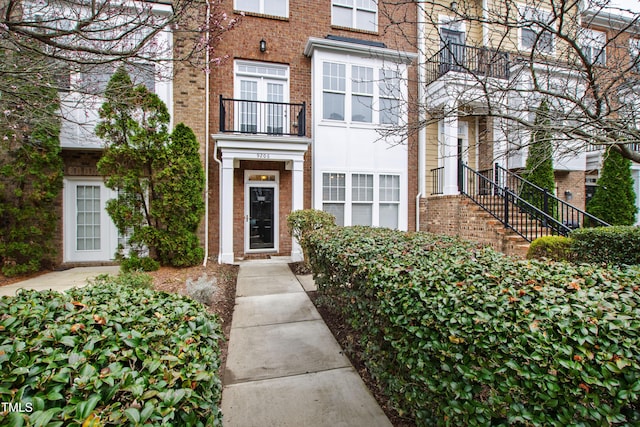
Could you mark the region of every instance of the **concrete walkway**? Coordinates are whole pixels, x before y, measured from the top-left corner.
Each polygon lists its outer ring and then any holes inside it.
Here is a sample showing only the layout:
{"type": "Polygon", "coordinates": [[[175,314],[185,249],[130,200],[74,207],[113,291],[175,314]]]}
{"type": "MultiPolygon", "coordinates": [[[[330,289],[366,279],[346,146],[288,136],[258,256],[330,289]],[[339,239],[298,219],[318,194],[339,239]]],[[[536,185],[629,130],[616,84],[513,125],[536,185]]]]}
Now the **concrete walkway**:
{"type": "Polygon", "coordinates": [[[5,286],[0,286],[0,296],[14,296],[19,289],[24,288],[26,289],[64,291],[73,287],[81,287],[86,285],[88,281],[100,275],[105,274],[115,275],[119,274],[120,266],[100,266],[98,267],[80,267],[67,270],[54,272],[45,274],[5,286]]]}
{"type": "Polygon", "coordinates": [[[308,297],[301,283],[287,266],[288,258],[271,260],[248,261],[240,264],[236,294],[236,305],[232,322],[222,398],[223,426],[228,427],[288,427],[356,426],[371,427],[390,427],[391,424],[341,349],[308,297]]]}

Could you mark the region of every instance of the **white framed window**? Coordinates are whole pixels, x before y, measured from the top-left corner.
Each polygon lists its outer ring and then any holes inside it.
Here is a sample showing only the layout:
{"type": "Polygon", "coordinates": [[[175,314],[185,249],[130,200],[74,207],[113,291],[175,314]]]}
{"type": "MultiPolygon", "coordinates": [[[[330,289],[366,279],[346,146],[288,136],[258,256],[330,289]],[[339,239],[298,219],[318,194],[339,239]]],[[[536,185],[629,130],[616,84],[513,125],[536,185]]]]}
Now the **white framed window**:
{"type": "Polygon", "coordinates": [[[249,12],[268,15],[282,17],[288,17],[289,7],[289,0],[234,0],[234,9],[240,11],[249,12]]]}
{"type": "Polygon", "coordinates": [[[395,229],[398,228],[400,200],[400,175],[393,175],[381,174],[379,177],[379,226],[395,229]]]}
{"type": "Polygon", "coordinates": [[[380,69],[379,92],[379,105],[380,123],[394,125],[399,123],[400,111],[401,87],[400,74],[397,70],[391,69],[380,69]]]}
{"type": "Polygon", "coordinates": [[[352,202],[352,214],[351,225],[362,225],[369,226],[373,225],[373,205],[374,199],[373,174],[352,174],[351,178],[352,188],[351,196],[352,202]]]}
{"type": "Polygon", "coordinates": [[[248,133],[265,132],[269,134],[281,134],[288,131],[288,124],[285,118],[287,113],[284,103],[289,102],[289,67],[284,65],[269,64],[245,61],[235,61],[235,91],[234,98],[242,100],[236,103],[236,129],[248,133]]]}
{"type": "Polygon", "coordinates": [[[640,39],[636,38],[629,38],[629,48],[630,64],[635,70],[635,71],[640,73],[640,39]]]}
{"type": "Polygon", "coordinates": [[[589,29],[582,29],[581,38],[581,44],[583,52],[589,64],[598,65],[606,65],[606,32],[589,29]]]}
{"type": "Polygon", "coordinates": [[[346,184],[346,174],[342,173],[323,173],[323,181],[322,185],[323,191],[323,210],[334,215],[336,219],[336,225],[344,226],[345,220],[346,184]]]}
{"type": "Polygon", "coordinates": [[[336,224],[341,226],[348,225],[354,225],[377,226],[397,229],[400,223],[401,199],[400,174],[390,173],[356,172],[351,173],[339,172],[324,172],[322,176],[322,209],[336,216],[336,224]]]}
{"type": "Polygon", "coordinates": [[[377,23],[378,15],[377,4],[375,0],[332,0],[332,25],[374,32],[377,31],[377,23]]]}
{"type": "Polygon", "coordinates": [[[555,48],[555,41],[554,34],[544,29],[552,24],[552,16],[550,12],[538,9],[528,6],[524,6],[519,9],[521,19],[520,26],[519,44],[521,49],[530,51],[534,50],[541,53],[552,54],[555,48]]]}
{"type": "Polygon", "coordinates": [[[346,78],[346,65],[337,63],[327,62],[323,62],[323,119],[338,120],[343,121],[345,117],[346,78]]]}
{"type": "Polygon", "coordinates": [[[373,120],[373,113],[373,68],[352,65],[352,90],[351,117],[353,122],[362,122],[371,123],[373,120]]]}

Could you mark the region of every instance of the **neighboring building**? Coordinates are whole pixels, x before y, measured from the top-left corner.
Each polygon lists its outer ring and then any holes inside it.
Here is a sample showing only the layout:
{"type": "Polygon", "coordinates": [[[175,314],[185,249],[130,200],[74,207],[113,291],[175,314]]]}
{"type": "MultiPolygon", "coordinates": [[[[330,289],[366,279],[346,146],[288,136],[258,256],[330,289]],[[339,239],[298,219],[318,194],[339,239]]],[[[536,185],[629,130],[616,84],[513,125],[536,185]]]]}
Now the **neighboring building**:
{"type": "MultiPolygon", "coordinates": [[[[114,192],[105,186],[102,176],[98,174],[96,165],[105,144],[95,136],[94,130],[99,118],[98,111],[104,100],[101,95],[119,63],[110,63],[105,65],[81,66],[70,73],[68,91],[61,93],[62,114],[66,119],[62,124],[60,139],[64,164],[64,179],[61,202],[58,262],[70,265],[81,263],[100,263],[113,261],[119,243],[124,243],[106,210],[106,201],[115,197],[114,192]]],[[[170,112],[173,102],[172,66],[170,62],[158,63],[137,61],[129,64],[127,68],[133,81],[145,85],[157,94],[168,107],[170,112]]],[[[157,35],[152,43],[159,56],[171,51],[172,33],[168,29],[157,35]]],[[[171,14],[171,6],[164,2],[152,3],[151,14],[171,14]]]]}
{"type": "MultiPolygon", "coordinates": [[[[412,72],[411,63],[418,57],[410,41],[415,34],[415,5],[400,6],[385,1],[339,0],[318,2],[313,5],[301,0],[282,0],[271,2],[228,1],[229,14],[244,14],[240,28],[225,38],[217,54],[229,56],[223,64],[212,71],[208,87],[212,139],[208,142],[209,184],[208,216],[209,254],[226,264],[241,256],[290,255],[295,259],[301,259],[301,250],[289,235],[285,219],[292,210],[307,208],[323,209],[335,215],[338,224],[384,226],[406,230],[414,228],[412,220],[415,209],[415,142],[407,139],[381,140],[380,129],[411,120],[405,103],[407,92],[417,90],[406,85],[412,72]],[[407,23],[400,26],[389,25],[387,7],[407,16],[407,23]]],[[[176,81],[177,90],[184,82],[176,81]]]]}

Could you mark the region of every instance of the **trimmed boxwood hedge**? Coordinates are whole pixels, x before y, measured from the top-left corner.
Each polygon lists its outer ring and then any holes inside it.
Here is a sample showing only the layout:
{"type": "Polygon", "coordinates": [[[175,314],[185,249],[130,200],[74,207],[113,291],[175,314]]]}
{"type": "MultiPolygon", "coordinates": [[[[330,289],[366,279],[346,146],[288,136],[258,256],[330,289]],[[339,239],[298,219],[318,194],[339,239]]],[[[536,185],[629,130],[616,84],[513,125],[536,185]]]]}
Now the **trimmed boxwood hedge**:
{"type": "Polygon", "coordinates": [[[0,302],[0,401],[20,405],[26,411],[4,413],[0,410],[0,425],[73,426],[143,425],[148,426],[202,426],[221,425],[220,401],[222,388],[218,371],[220,363],[218,342],[223,338],[217,318],[207,313],[204,306],[184,296],[128,287],[103,280],[94,285],[62,294],[53,292],[22,291],[15,297],[3,297],[0,302]]]}
{"type": "Polygon", "coordinates": [[[640,264],[640,227],[630,226],[613,226],[609,227],[585,228],[574,230],[571,234],[572,247],[571,249],[577,260],[583,262],[612,264],[619,265],[636,265],[640,264]]]}
{"type": "Polygon", "coordinates": [[[400,412],[414,418],[421,426],[569,426],[640,425],[640,315],[640,270],[599,269],[593,266],[517,260],[480,246],[448,237],[360,227],[322,229],[311,234],[307,240],[310,259],[323,303],[340,312],[359,333],[367,367],[400,412]]]}

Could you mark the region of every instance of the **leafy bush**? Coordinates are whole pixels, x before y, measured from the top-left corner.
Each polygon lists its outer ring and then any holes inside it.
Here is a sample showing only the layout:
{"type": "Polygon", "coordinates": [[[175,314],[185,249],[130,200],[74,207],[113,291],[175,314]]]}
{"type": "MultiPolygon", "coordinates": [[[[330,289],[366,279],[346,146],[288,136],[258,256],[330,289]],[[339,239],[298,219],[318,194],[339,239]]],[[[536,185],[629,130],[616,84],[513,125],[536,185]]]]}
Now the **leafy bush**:
{"type": "Polygon", "coordinates": [[[149,257],[139,257],[136,252],[130,252],[128,258],[122,257],[118,257],[120,260],[120,267],[123,272],[142,271],[146,272],[159,270],[161,264],[157,261],[149,257]]]}
{"type": "Polygon", "coordinates": [[[571,239],[563,236],[544,236],[534,240],[530,245],[527,254],[527,259],[542,259],[544,258],[555,261],[568,261],[572,259],[571,243],[572,244],[571,239]]]}
{"type": "Polygon", "coordinates": [[[199,145],[192,130],[180,122],[169,135],[170,116],[166,106],[157,95],[151,92],[143,85],[134,86],[124,67],[119,67],[108,83],[105,94],[106,101],[99,110],[101,120],[96,127],[96,135],[105,141],[105,151],[97,166],[99,173],[105,177],[105,186],[119,192],[117,198],[108,201],[106,209],[120,233],[126,236],[130,254],[119,254],[130,257],[137,255],[136,250],[142,247],[163,265],[181,267],[194,265],[203,259],[204,253],[196,232],[204,213],[204,173],[199,152],[199,145]]]}
{"type": "Polygon", "coordinates": [[[638,289],[640,269],[601,269],[593,266],[515,260],[489,249],[448,237],[361,227],[324,228],[308,236],[310,260],[324,304],[341,313],[349,324],[358,331],[366,366],[400,412],[412,417],[422,426],[505,426],[509,425],[564,426],[640,425],[640,296],[638,289]]]}
{"type": "Polygon", "coordinates": [[[136,270],[132,272],[125,272],[116,276],[105,274],[100,275],[88,283],[95,286],[107,286],[111,284],[136,289],[153,289],[153,278],[149,275],[136,270]]]}
{"type": "Polygon", "coordinates": [[[594,263],[600,263],[620,265],[633,265],[640,264],[640,228],[631,226],[611,226],[613,227],[585,228],[576,230],[571,233],[572,243],[572,251],[576,256],[578,261],[594,263]]]}
{"type": "Polygon", "coordinates": [[[2,297],[0,304],[0,401],[32,408],[32,412],[3,414],[2,425],[29,425],[66,426],[97,425],[200,426],[221,425],[220,401],[221,395],[219,344],[222,335],[218,321],[201,305],[186,297],[119,285],[102,276],[100,285],[71,290],[66,293],[23,291],[15,297],[2,297]]]}
{"type": "Polygon", "coordinates": [[[308,259],[306,249],[306,239],[309,234],[314,231],[324,227],[330,227],[335,226],[335,217],[331,214],[321,210],[309,209],[292,211],[287,218],[287,223],[290,234],[292,236],[298,241],[302,248],[305,260],[305,263],[308,259]]]}
{"type": "Polygon", "coordinates": [[[189,296],[201,303],[206,305],[210,305],[213,297],[218,288],[217,283],[217,278],[215,277],[208,279],[206,272],[195,281],[187,278],[186,285],[186,291],[189,296]]]}

